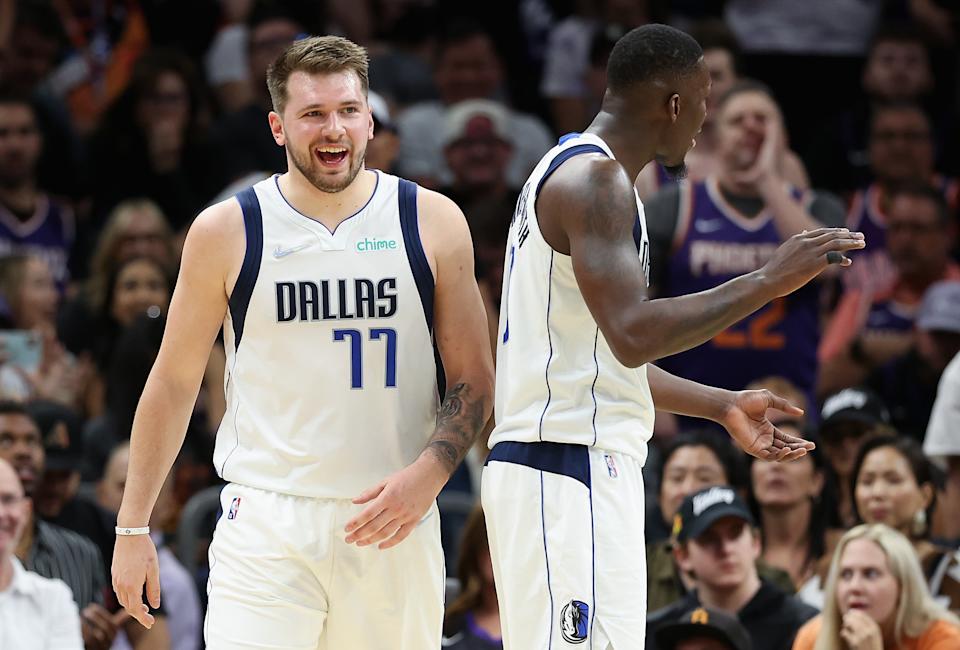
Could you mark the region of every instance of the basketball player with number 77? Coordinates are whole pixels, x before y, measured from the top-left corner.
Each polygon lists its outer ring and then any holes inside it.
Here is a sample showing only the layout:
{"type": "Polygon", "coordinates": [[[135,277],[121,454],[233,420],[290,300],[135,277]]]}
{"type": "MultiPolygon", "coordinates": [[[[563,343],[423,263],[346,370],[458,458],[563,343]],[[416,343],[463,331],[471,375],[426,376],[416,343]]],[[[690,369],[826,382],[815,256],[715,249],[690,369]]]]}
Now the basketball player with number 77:
{"type": "Polygon", "coordinates": [[[153,623],[141,593],[156,607],[160,598],[156,551],[146,531],[155,499],[181,445],[211,346],[222,324],[227,352],[227,410],[217,434],[214,460],[218,474],[228,482],[221,495],[222,511],[210,549],[209,603],[204,629],[207,650],[270,648],[297,650],[422,650],[439,647],[442,629],[444,568],[435,498],[489,417],[492,406],[493,366],[485,313],[474,276],[472,244],[464,216],[450,200],[383,172],[363,168],[366,143],[374,134],[369,102],[366,50],[339,37],[312,37],[295,42],[270,66],[267,79],[274,107],[268,121],[277,144],[286,147],[288,172],[267,179],[200,213],[189,232],[161,349],[142,396],[133,426],[128,475],[118,522],[112,581],[121,604],[145,626],[153,623]]]}

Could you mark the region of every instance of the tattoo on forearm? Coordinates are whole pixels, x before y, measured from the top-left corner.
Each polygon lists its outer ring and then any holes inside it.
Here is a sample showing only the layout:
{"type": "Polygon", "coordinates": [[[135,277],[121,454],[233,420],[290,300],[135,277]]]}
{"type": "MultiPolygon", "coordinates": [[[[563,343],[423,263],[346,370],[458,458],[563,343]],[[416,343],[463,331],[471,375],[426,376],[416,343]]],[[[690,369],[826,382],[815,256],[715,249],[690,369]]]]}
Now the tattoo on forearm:
{"type": "Polygon", "coordinates": [[[435,431],[428,444],[426,449],[442,462],[451,474],[468,452],[476,437],[485,424],[485,397],[472,395],[471,387],[465,383],[459,383],[448,391],[439,411],[435,431]]]}

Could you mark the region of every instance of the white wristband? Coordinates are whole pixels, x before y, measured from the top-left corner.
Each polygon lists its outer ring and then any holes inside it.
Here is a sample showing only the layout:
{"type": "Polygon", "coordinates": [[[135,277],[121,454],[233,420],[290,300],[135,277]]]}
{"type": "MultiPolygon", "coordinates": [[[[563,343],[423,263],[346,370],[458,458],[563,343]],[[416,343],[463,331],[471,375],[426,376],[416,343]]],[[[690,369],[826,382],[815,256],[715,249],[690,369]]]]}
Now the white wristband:
{"type": "Polygon", "coordinates": [[[117,526],[115,529],[116,535],[121,536],[133,536],[149,534],[150,531],[149,526],[139,527],[134,527],[130,528],[117,526]]]}

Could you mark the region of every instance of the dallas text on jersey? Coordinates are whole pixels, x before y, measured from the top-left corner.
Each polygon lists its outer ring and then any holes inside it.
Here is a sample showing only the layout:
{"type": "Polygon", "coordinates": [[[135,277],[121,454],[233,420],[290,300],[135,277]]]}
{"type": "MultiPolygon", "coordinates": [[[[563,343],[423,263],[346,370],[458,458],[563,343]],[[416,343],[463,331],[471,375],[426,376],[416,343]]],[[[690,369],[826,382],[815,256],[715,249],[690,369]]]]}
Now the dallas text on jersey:
{"type": "Polygon", "coordinates": [[[291,281],[275,282],[277,322],[336,320],[391,317],[397,312],[397,278],[386,278],[376,281],[364,278],[311,281],[291,281]]]}

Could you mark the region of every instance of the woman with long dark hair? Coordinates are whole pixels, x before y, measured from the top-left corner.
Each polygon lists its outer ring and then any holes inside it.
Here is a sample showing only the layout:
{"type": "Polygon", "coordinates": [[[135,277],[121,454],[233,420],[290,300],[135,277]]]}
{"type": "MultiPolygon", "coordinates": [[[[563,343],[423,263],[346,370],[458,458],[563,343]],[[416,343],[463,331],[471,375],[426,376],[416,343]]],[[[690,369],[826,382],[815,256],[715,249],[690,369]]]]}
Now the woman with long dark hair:
{"type": "Polygon", "coordinates": [[[96,173],[93,179],[94,216],[98,223],[118,202],[131,197],[146,197],[158,204],[176,231],[187,225],[218,188],[209,187],[210,163],[205,136],[206,117],[204,97],[192,63],[182,53],[166,50],[154,50],[144,55],[136,64],[130,84],[119,98],[111,105],[90,142],[91,164],[96,173]]]}
{"type": "MultiPolygon", "coordinates": [[[[761,557],[767,564],[786,570],[799,590],[814,575],[819,559],[827,552],[827,531],[839,528],[832,475],[818,446],[803,457],[791,463],[777,463],[751,458],[750,473],[750,503],[762,531],[763,549],[761,557]]],[[[786,432],[818,442],[815,438],[805,434],[793,423],[779,423],[778,427],[786,432]]]]}
{"type": "Polygon", "coordinates": [[[854,466],[852,492],[854,496],[854,511],[859,521],[870,524],[883,523],[903,533],[912,543],[927,581],[930,592],[953,611],[960,610],[960,565],[956,551],[939,545],[930,540],[930,525],[936,504],[936,494],[941,482],[928,458],[924,455],[920,444],[913,439],[901,436],[880,436],[863,443],[854,466]]]}
{"type": "Polygon", "coordinates": [[[461,592],[446,609],[444,624],[444,648],[454,648],[458,650],[499,650],[503,648],[501,637],[500,619],[484,516],[481,508],[477,506],[469,516],[462,532],[457,574],[461,592]]]}

